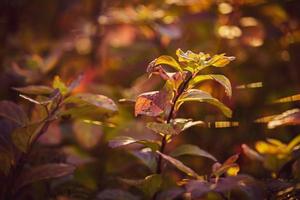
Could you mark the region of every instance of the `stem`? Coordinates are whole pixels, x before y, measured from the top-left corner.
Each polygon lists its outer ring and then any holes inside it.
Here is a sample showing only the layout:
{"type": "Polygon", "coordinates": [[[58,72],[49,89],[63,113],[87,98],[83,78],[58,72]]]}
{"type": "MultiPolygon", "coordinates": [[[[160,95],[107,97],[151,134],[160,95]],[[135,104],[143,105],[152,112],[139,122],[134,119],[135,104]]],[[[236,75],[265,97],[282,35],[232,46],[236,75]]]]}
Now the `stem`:
{"type": "MultiPolygon", "coordinates": [[[[174,112],[175,106],[177,101],[181,95],[185,90],[188,85],[189,82],[192,78],[193,77],[191,73],[188,73],[186,78],[181,84],[179,87],[177,92],[172,101],[172,106],[169,114],[167,118],[166,123],[170,123],[174,116],[174,112]]],[[[162,157],[163,156],[159,155],[157,163],[157,167],[156,172],[157,174],[161,174],[162,172],[162,157]]],[[[167,142],[167,135],[164,135],[161,142],[160,152],[163,153],[164,153],[167,142]]]]}
{"type": "Polygon", "coordinates": [[[57,103],[57,104],[49,114],[48,112],[48,115],[44,121],[44,123],[40,130],[33,139],[30,146],[29,147],[28,151],[24,153],[22,152],[20,156],[20,157],[15,165],[11,170],[8,182],[6,189],[6,193],[5,195],[6,199],[14,199],[14,194],[18,191],[14,191],[13,189],[15,185],[16,181],[18,177],[21,173],[22,172],[25,165],[31,152],[33,147],[37,141],[40,137],[42,135],[48,130],[48,128],[53,120],[52,119],[55,115],[55,114],[59,109],[61,105],[61,103],[63,99],[60,97],[57,103]]]}

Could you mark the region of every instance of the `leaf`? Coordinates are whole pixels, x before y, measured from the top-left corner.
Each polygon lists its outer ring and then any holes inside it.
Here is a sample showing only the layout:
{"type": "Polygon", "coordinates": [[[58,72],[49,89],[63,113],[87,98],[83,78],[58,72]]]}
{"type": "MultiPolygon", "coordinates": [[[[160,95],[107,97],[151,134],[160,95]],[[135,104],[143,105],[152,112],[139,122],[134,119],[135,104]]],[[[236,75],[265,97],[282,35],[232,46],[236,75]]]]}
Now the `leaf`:
{"type": "Polygon", "coordinates": [[[176,130],[178,130],[183,131],[191,127],[196,126],[203,126],[206,124],[202,121],[192,121],[191,119],[177,118],[173,120],[172,119],[173,128],[174,126],[176,130]]]}
{"type": "Polygon", "coordinates": [[[220,55],[215,55],[208,61],[209,65],[211,65],[217,67],[224,67],[232,61],[235,60],[235,57],[231,56],[229,57],[224,55],[226,54],[218,54],[220,55]]]}
{"type": "Polygon", "coordinates": [[[175,130],[171,124],[165,123],[150,122],[145,126],[150,129],[156,133],[166,135],[176,135],[180,132],[176,130],[175,130]]]}
{"type": "Polygon", "coordinates": [[[229,170],[231,168],[235,168],[239,167],[238,164],[235,163],[239,157],[239,154],[236,154],[232,156],[227,159],[223,164],[217,163],[216,162],[213,166],[213,174],[217,177],[221,176],[223,174],[229,170]]]}
{"type": "Polygon", "coordinates": [[[143,93],[137,97],[135,105],[135,116],[142,115],[144,115],[152,117],[156,117],[162,114],[168,106],[170,104],[169,99],[170,98],[167,93],[168,92],[162,91],[153,91],[151,92],[143,93]]]}
{"type": "Polygon", "coordinates": [[[262,161],[264,160],[263,156],[262,156],[254,150],[249,147],[249,146],[245,144],[241,144],[243,145],[241,146],[244,154],[249,158],[253,160],[257,160],[262,161]]]}
{"type": "Polygon", "coordinates": [[[272,119],[270,120],[272,121],[268,122],[268,128],[271,129],[275,128],[279,126],[288,125],[299,125],[300,123],[300,109],[290,109],[292,110],[288,110],[278,115],[272,119]]]}
{"type": "Polygon", "coordinates": [[[75,170],[75,167],[72,165],[60,163],[52,163],[50,164],[46,164],[38,166],[36,166],[22,172],[18,180],[17,190],[27,185],[35,182],[54,178],[58,178],[72,174],[75,170]]]}
{"type": "Polygon", "coordinates": [[[199,148],[198,146],[189,144],[185,144],[176,148],[171,154],[174,157],[178,157],[184,155],[191,155],[205,157],[217,162],[217,159],[213,156],[207,152],[199,148]]]}
{"type": "Polygon", "coordinates": [[[53,88],[47,86],[39,85],[29,85],[31,86],[21,87],[14,87],[13,89],[19,92],[24,94],[35,95],[47,95],[51,94],[54,90],[53,88]]]}
{"type": "Polygon", "coordinates": [[[0,101],[0,117],[2,117],[12,121],[20,126],[23,126],[27,124],[28,122],[29,121],[27,116],[21,107],[14,103],[9,101],[0,101]]]}
{"type": "Polygon", "coordinates": [[[221,84],[225,89],[226,94],[230,97],[232,96],[232,89],[231,84],[229,80],[226,76],[222,75],[212,74],[208,74],[210,75],[199,75],[194,77],[189,83],[189,88],[191,88],[198,84],[199,83],[203,81],[210,80],[214,80],[221,84]]]}
{"type": "Polygon", "coordinates": [[[163,158],[168,161],[172,164],[178,169],[183,172],[192,177],[197,178],[200,176],[194,171],[190,168],[185,165],[180,161],[176,159],[164,154],[159,152],[159,151],[156,152],[163,158]]]}
{"type": "Polygon", "coordinates": [[[27,152],[27,151],[31,144],[32,140],[42,128],[44,124],[45,123],[35,123],[37,124],[28,125],[24,127],[17,127],[13,132],[11,136],[13,142],[16,147],[23,152],[27,152]]]}
{"type": "Polygon", "coordinates": [[[59,90],[62,95],[66,95],[69,91],[69,90],[65,83],[61,80],[59,76],[55,76],[53,81],[52,86],[54,89],[59,89],[59,90]]]}
{"type": "Polygon", "coordinates": [[[9,172],[12,164],[13,160],[11,153],[7,152],[0,151],[0,171],[1,171],[6,175],[8,175],[9,172]]]}
{"type": "Polygon", "coordinates": [[[75,95],[68,97],[65,101],[66,104],[70,104],[70,107],[65,110],[67,111],[63,111],[61,115],[71,115],[71,117],[76,118],[87,120],[102,120],[107,117],[109,117],[117,113],[117,109],[118,110],[116,105],[112,100],[105,96],[101,95],[86,93],[80,93],[75,95]]]}
{"type": "Polygon", "coordinates": [[[174,68],[174,69],[178,71],[182,71],[182,70],[179,64],[178,63],[173,57],[165,55],[163,55],[159,57],[152,62],[150,64],[148,68],[148,70],[150,66],[151,67],[163,64],[167,65],[174,68]]]}
{"type": "Polygon", "coordinates": [[[299,101],[300,99],[300,94],[296,94],[296,95],[289,96],[281,98],[277,100],[273,101],[273,103],[283,103],[290,102],[299,101]]]}
{"type": "Polygon", "coordinates": [[[140,200],[142,199],[126,191],[118,189],[107,189],[102,191],[98,194],[97,195],[96,200],[140,200]]]}
{"type": "Polygon", "coordinates": [[[209,94],[201,90],[194,89],[190,89],[182,94],[178,100],[176,106],[176,110],[178,110],[182,103],[190,101],[194,101],[205,102],[213,105],[217,107],[222,111],[225,116],[230,117],[232,116],[232,111],[226,106],[218,100],[215,98],[214,98],[209,94]]]}
{"type": "Polygon", "coordinates": [[[131,137],[125,136],[119,136],[109,141],[109,145],[111,148],[115,148],[128,145],[131,144],[137,143],[142,144],[145,146],[150,148],[154,150],[154,151],[160,148],[160,142],[152,140],[141,140],[135,139],[131,137]]]}
{"type": "Polygon", "coordinates": [[[162,179],[161,175],[157,174],[153,174],[143,178],[145,179],[138,180],[124,179],[120,179],[121,181],[129,185],[134,186],[141,190],[145,195],[147,198],[148,199],[149,199],[161,188],[163,180],[162,179]]]}
{"type": "Polygon", "coordinates": [[[132,155],[133,155],[137,158],[145,165],[154,173],[156,170],[157,165],[156,161],[157,161],[156,157],[153,152],[154,151],[149,148],[142,148],[144,149],[133,151],[131,151],[132,155]]]}

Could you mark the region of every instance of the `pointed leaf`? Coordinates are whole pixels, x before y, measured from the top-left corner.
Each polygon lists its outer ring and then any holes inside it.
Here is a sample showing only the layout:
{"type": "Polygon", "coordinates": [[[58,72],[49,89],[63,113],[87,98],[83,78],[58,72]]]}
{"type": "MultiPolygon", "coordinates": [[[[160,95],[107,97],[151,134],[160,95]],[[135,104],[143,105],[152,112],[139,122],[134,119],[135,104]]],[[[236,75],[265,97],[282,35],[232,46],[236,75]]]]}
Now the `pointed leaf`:
{"type": "Polygon", "coordinates": [[[135,139],[131,137],[125,136],[119,136],[109,141],[109,145],[111,148],[115,148],[128,145],[135,143],[143,144],[143,145],[152,149],[155,151],[155,150],[159,149],[160,145],[160,142],[152,140],[143,140],[135,139]]]}
{"type": "Polygon", "coordinates": [[[62,95],[66,95],[69,91],[69,90],[65,83],[61,80],[59,76],[55,76],[53,81],[52,86],[54,89],[59,89],[59,90],[62,95]]]}
{"type": "Polygon", "coordinates": [[[191,101],[205,102],[213,105],[217,107],[222,111],[225,116],[230,117],[232,116],[232,111],[226,106],[218,100],[215,98],[214,98],[209,94],[203,91],[195,89],[191,89],[186,92],[182,94],[178,100],[176,105],[176,109],[178,110],[182,103],[186,102],[191,101]]]}
{"type": "Polygon", "coordinates": [[[213,56],[208,62],[210,66],[211,65],[217,67],[224,67],[232,61],[236,59],[234,58],[236,57],[230,56],[231,57],[225,56],[225,54],[221,54],[213,56]]]}
{"type": "Polygon", "coordinates": [[[31,86],[21,87],[14,87],[13,89],[19,92],[24,94],[37,95],[47,95],[51,94],[54,90],[53,88],[47,86],[39,85],[29,85],[31,86]]]}
{"type": "Polygon", "coordinates": [[[290,109],[292,110],[288,110],[278,115],[272,119],[270,120],[272,121],[268,122],[268,128],[271,129],[272,129],[279,126],[288,125],[299,125],[300,123],[300,109],[290,109]]]}
{"type": "Polygon", "coordinates": [[[211,74],[207,75],[199,75],[195,77],[191,80],[189,84],[189,88],[191,88],[198,84],[199,83],[203,81],[210,80],[214,80],[221,84],[225,89],[226,94],[230,97],[232,96],[232,89],[231,84],[228,78],[223,75],[211,74]]]}
{"type": "Polygon", "coordinates": [[[157,152],[158,154],[162,156],[162,158],[163,158],[168,161],[178,169],[183,172],[192,177],[197,178],[200,176],[193,170],[185,165],[180,161],[174,158],[159,152],[158,150],[157,152]]]}
{"type": "Polygon", "coordinates": [[[148,128],[155,132],[159,134],[168,135],[177,135],[179,132],[173,128],[174,127],[170,124],[162,123],[153,122],[149,122],[148,124],[147,122],[147,128],[148,128]]]}
{"type": "Polygon", "coordinates": [[[205,157],[217,162],[217,159],[213,156],[207,152],[199,148],[198,146],[189,144],[184,144],[186,145],[182,145],[176,148],[171,154],[174,157],[178,157],[184,155],[192,155],[196,156],[205,157]]]}
{"type": "Polygon", "coordinates": [[[17,188],[19,189],[27,185],[38,181],[66,176],[71,174],[75,171],[75,167],[73,165],[58,163],[52,164],[46,164],[34,167],[33,167],[28,170],[23,171],[17,183],[18,183],[17,188]]]}
{"type": "Polygon", "coordinates": [[[68,97],[65,101],[66,104],[70,104],[72,107],[68,108],[66,111],[62,112],[62,115],[71,115],[71,117],[83,119],[88,120],[102,120],[107,117],[111,116],[117,113],[117,109],[118,110],[116,105],[112,100],[105,96],[101,95],[86,93],[81,93],[68,97]]]}
{"type": "Polygon", "coordinates": [[[170,56],[164,55],[159,57],[153,61],[152,65],[156,66],[159,65],[164,64],[172,67],[178,71],[182,71],[181,67],[180,66],[176,60],[172,57],[170,56]]]}

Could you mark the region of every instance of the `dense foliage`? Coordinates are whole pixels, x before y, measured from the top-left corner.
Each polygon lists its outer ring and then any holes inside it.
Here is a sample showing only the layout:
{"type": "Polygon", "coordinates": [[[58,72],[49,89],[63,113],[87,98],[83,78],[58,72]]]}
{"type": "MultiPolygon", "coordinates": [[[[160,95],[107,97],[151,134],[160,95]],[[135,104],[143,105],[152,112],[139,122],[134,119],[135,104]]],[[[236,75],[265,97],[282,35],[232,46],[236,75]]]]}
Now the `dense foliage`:
{"type": "Polygon", "coordinates": [[[5,0],[0,2],[0,37],[2,44],[0,51],[0,199],[59,199],[137,200],[200,199],[214,200],[245,199],[300,199],[300,137],[298,133],[300,122],[300,79],[299,60],[300,22],[299,17],[300,3],[295,0],[283,1],[247,0],[163,0],[135,0],[123,1],[87,0],[83,1],[53,0],[5,0]]]}

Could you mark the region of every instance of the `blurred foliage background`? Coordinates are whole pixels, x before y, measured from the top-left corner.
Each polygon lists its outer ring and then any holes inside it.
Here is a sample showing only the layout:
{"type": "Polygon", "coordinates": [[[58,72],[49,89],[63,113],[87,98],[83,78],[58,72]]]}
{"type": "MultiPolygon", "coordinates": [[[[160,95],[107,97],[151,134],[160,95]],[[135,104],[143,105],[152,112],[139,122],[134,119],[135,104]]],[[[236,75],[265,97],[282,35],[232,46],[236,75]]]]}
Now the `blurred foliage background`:
{"type": "MultiPolygon", "coordinates": [[[[232,120],[239,126],[219,128],[214,125],[210,128],[195,127],[183,134],[167,148],[182,143],[196,144],[216,156],[220,161],[235,153],[241,152],[241,144],[245,143],[252,147],[256,141],[272,137],[288,143],[298,133],[299,127],[289,126],[267,129],[265,124],[253,123],[257,118],[280,113],[295,107],[299,107],[299,102],[293,101],[281,104],[273,104],[274,100],[299,93],[300,89],[300,20],[300,2],[295,0],[125,0],[1,0],[0,5],[0,98],[21,103],[30,111],[34,111],[33,107],[19,97],[11,88],[35,84],[49,84],[57,73],[63,80],[70,81],[83,72],[84,78],[77,91],[104,94],[116,101],[122,98],[134,99],[139,93],[157,89],[163,84],[156,76],[149,79],[145,74],[146,68],[150,61],[162,54],[174,56],[177,48],[213,54],[220,53],[235,56],[236,60],[220,72],[225,74],[231,81],[233,86],[233,99],[228,99],[219,85],[212,82],[205,82],[201,87],[224,101],[234,112],[232,120]]],[[[107,141],[115,136],[124,135],[139,137],[155,137],[144,125],[143,120],[134,118],[132,105],[119,104],[119,115],[111,120],[112,126],[107,126],[67,120],[52,125],[46,135],[41,140],[45,152],[55,149],[58,153],[43,154],[41,159],[54,160],[60,159],[62,152],[65,159],[78,166],[75,176],[61,193],[66,193],[69,187],[77,188],[78,196],[117,186],[116,175],[141,178],[147,171],[134,156],[121,150],[111,149],[107,146],[107,141]]],[[[215,108],[206,105],[190,103],[184,106],[179,116],[210,122],[226,120],[215,108]]],[[[258,178],[270,178],[270,172],[262,169],[261,164],[250,160],[242,156],[239,161],[242,173],[247,173],[258,178]]],[[[186,157],[184,161],[199,173],[203,174],[210,170],[209,160],[186,157]]]]}

